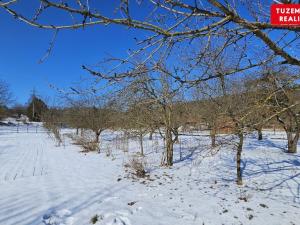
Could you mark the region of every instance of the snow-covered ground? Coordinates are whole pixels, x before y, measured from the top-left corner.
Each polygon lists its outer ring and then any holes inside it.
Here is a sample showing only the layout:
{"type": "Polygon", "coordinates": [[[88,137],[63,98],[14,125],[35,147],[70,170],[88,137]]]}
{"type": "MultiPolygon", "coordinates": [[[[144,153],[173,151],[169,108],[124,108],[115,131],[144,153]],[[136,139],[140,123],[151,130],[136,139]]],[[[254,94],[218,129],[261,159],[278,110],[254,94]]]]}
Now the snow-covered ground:
{"type": "Polygon", "coordinates": [[[15,132],[11,132],[9,128],[1,127],[0,138],[0,225],[46,225],[71,225],[81,225],[90,224],[91,217],[98,215],[99,221],[95,224],[104,225],[203,225],[257,224],[284,225],[300,224],[300,154],[291,155],[284,152],[286,141],[283,133],[265,132],[265,139],[259,142],[250,136],[246,140],[243,156],[244,186],[238,187],[235,183],[235,167],[234,152],[229,147],[221,149],[217,154],[211,155],[208,150],[208,137],[181,137],[181,142],[175,146],[175,165],[171,168],[160,168],[159,163],[162,145],[158,135],[150,142],[146,136],[145,141],[147,167],[150,172],[150,177],[145,179],[136,179],[130,178],[124,168],[130,156],[139,151],[137,139],[125,144],[116,138],[117,133],[107,132],[102,135],[102,152],[85,154],[66,137],[62,146],[57,147],[55,141],[44,132],[15,132]],[[112,155],[107,157],[105,153],[112,149],[112,155]],[[128,149],[128,153],[123,151],[128,149]]]}

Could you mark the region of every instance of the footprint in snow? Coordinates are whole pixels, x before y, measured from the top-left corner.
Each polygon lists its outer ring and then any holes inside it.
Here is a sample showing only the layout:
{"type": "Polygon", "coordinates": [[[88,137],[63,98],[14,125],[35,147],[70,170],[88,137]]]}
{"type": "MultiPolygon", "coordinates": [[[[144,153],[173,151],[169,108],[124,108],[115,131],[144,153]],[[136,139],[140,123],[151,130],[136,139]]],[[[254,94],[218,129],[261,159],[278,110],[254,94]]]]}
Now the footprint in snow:
{"type": "Polygon", "coordinates": [[[56,211],[52,211],[49,213],[45,213],[47,214],[43,215],[43,220],[42,220],[44,225],[73,225],[74,221],[74,218],[70,216],[72,212],[71,211],[66,209],[61,209],[63,210],[56,211]]]}
{"type": "Polygon", "coordinates": [[[123,210],[125,211],[118,211],[114,213],[108,213],[104,214],[103,224],[108,225],[131,225],[131,222],[127,216],[130,214],[132,214],[132,212],[130,212],[123,210]]]}
{"type": "Polygon", "coordinates": [[[120,198],[116,196],[110,196],[112,197],[108,197],[101,201],[102,202],[107,202],[118,199],[120,198]]]}

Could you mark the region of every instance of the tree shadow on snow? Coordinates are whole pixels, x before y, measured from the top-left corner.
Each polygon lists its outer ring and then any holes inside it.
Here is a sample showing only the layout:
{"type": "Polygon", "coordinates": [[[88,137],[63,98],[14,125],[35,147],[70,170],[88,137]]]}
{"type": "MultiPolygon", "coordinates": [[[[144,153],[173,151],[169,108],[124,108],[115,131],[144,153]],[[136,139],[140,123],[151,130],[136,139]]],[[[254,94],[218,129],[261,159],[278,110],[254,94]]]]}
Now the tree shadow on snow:
{"type": "MultiPolygon", "coordinates": [[[[95,188],[95,192],[90,194],[88,190],[85,198],[81,194],[77,197],[73,197],[58,204],[53,206],[43,213],[42,217],[41,214],[29,223],[32,224],[55,225],[58,224],[68,224],[68,220],[73,219],[73,216],[75,216],[83,210],[88,210],[89,207],[92,207],[96,204],[109,204],[109,202],[103,202],[103,200],[113,196],[125,187],[119,184],[117,184],[101,190],[95,188]]],[[[90,218],[87,218],[87,225],[90,218]]],[[[98,212],[91,212],[96,214],[98,212]]]]}

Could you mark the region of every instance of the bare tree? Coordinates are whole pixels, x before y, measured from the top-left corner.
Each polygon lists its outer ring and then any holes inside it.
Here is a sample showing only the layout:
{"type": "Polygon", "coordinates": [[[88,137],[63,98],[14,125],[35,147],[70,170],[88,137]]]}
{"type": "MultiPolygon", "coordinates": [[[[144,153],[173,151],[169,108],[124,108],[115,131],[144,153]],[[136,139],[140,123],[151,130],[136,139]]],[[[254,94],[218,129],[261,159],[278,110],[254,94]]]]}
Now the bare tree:
{"type": "Polygon", "coordinates": [[[149,121],[151,121],[151,113],[152,112],[147,109],[147,105],[144,100],[138,104],[133,105],[127,110],[125,118],[127,122],[125,126],[129,131],[130,132],[139,138],[140,148],[142,157],[143,155],[144,157],[144,150],[143,141],[144,137],[149,131],[150,130],[149,121]]]}
{"type": "Polygon", "coordinates": [[[92,106],[93,107],[89,107],[82,109],[83,113],[83,117],[81,118],[84,122],[84,128],[89,129],[91,129],[95,134],[95,142],[99,143],[99,138],[101,133],[105,130],[109,128],[110,126],[109,116],[111,115],[111,110],[107,109],[109,108],[92,106]]]}
{"type": "MultiPolygon", "coordinates": [[[[165,151],[162,157],[162,165],[173,166],[173,145],[177,139],[179,126],[177,121],[176,110],[176,102],[178,95],[179,87],[175,85],[172,81],[171,77],[165,72],[166,68],[150,72],[148,70],[145,66],[141,64],[136,72],[140,76],[132,78],[128,85],[127,84],[126,89],[130,89],[132,93],[142,97],[145,101],[139,103],[144,107],[151,106],[151,108],[144,108],[152,114],[152,116],[149,116],[150,121],[150,127],[153,127],[153,124],[156,124],[157,128],[161,130],[161,134],[165,142],[165,151]],[[153,116],[152,112],[155,112],[155,116],[153,116]]],[[[156,66],[160,68],[164,66],[160,65],[156,66]]]]}
{"type": "Polygon", "coordinates": [[[266,91],[274,93],[270,99],[268,99],[267,103],[268,108],[272,113],[282,127],[285,131],[287,135],[288,144],[287,145],[289,153],[297,153],[297,144],[299,139],[300,127],[300,109],[299,105],[300,103],[299,98],[300,94],[299,86],[297,83],[299,76],[297,72],[295,73],[284,68],[280,68],[280,71],[270,70],[266,71],[261,78],[260,82],[264,84],[264,87],[266,91]]]}
{"type": "MultiPolygon", "coordinates": [[[[262,107],[262,103],[256,97],[255,93],[249,91],[246,85],[245,78],[233,79],[226,79],[221,77],[217,82],[207,82],[205,86],[201,88],[202,92],[207,96],[205,101],[209,102],[204,110],[207,114],[218,113],[217,120],[220,125],[217,127],[221,128],[224,126],[229,127],[231,132],[235,137],[236,141],[230,139],[229,142],[234,144],[236,154],[235,159],[236,157],[237,184],[240,185],[243,183],[242,174],[242,155],[245,135],[253,129],[253,123],[251,119],[254,113],[262,107]]],[[[209,120],[215,122],[217,118],[213,117],[209,120]]]]}
{"type": "Polygon", "coordinates": [[[65,109],[64,116],[64,122],[65,120],[67,124],[71,127],[76,129],[76,135],[79,135],[79,131],[80,127],[83,127],[80,124],[81,121],[79,116],[77,115],[78,111],[77,112],[78,108],[76,111],[76,108],[67,108],[69,109],[65,109]]]}
{"type": "Polygon", "coordinates": [[[82,130],[84,129],[85,125],[85,120],[81,119],[84,118],[84,113],[83,106],[80,102],[76,101],[71,101],[65,103],[69,106],[64,109],[63,117],[63,121],[65,121],[68,125],[69,127],[77,129],[76,130],[76,135],[79,135],[79,129],[81,129],[81,136],[82,134],[82,130]]]}
{"type": "Polygon", "coordinates": [[[203,87],[198,87],[196,88],[195,99],[195,110],[193,113],[193,117],[197,119],[198,123],[204,123],[206,124],[208,129],[209,129],[211,141],[211,147],[213,148],[217,146],[216,137],[218,129],[221,129],[224,124],[222,120],[222,112],[219,107],[215,102],[211,101],[211,98],[213,98],[213,94],[210,89],[203,89],[203,87]],[[203,93],[204,90],[207,93],[203,93]],[[209,96],[208,98],[205,96],[209,96]]]}
{"type": "Polygon", "coordinates": [[[95,136],[94,141],[95,143],[99,143],[100,139],[100,136],[103,131],[108,129],[112,127],[113,125],[112,119],[115,112],[109,101],[107,101],[105,96],[96,96],[93,92],[93,94],[77,90],[76,95],[66,97],[69,105],[71,105],[69,109],[65,111],[64,117],[66,122],[72,127],[76,127],[76,130],[81,129],[94,131],[93,132],[95,136]]]}

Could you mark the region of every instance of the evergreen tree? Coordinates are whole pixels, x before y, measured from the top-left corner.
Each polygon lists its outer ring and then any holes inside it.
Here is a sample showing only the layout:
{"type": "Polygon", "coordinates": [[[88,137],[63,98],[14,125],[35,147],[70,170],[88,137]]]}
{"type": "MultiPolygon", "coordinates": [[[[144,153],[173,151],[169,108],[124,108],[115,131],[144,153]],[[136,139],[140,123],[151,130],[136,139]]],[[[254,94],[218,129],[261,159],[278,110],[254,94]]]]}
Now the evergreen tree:
{"type": "Polygon", "coordinates": [[[11,94],[8,87],[7,83],[1,80],[0,81],[0,121],[3,117],[7,116],[7,110],[8,112],[7,106],[11,101],[11,94]]]}
{"type": "Polygon", "coordinates": [[[27,108],[27,115],[30,120],[31,121],[40,122],[42,114],[48,110],[48,108],[45,102],[39,98],[34,94],[33,95],[31,98],[31,100],[27,108]]]}

